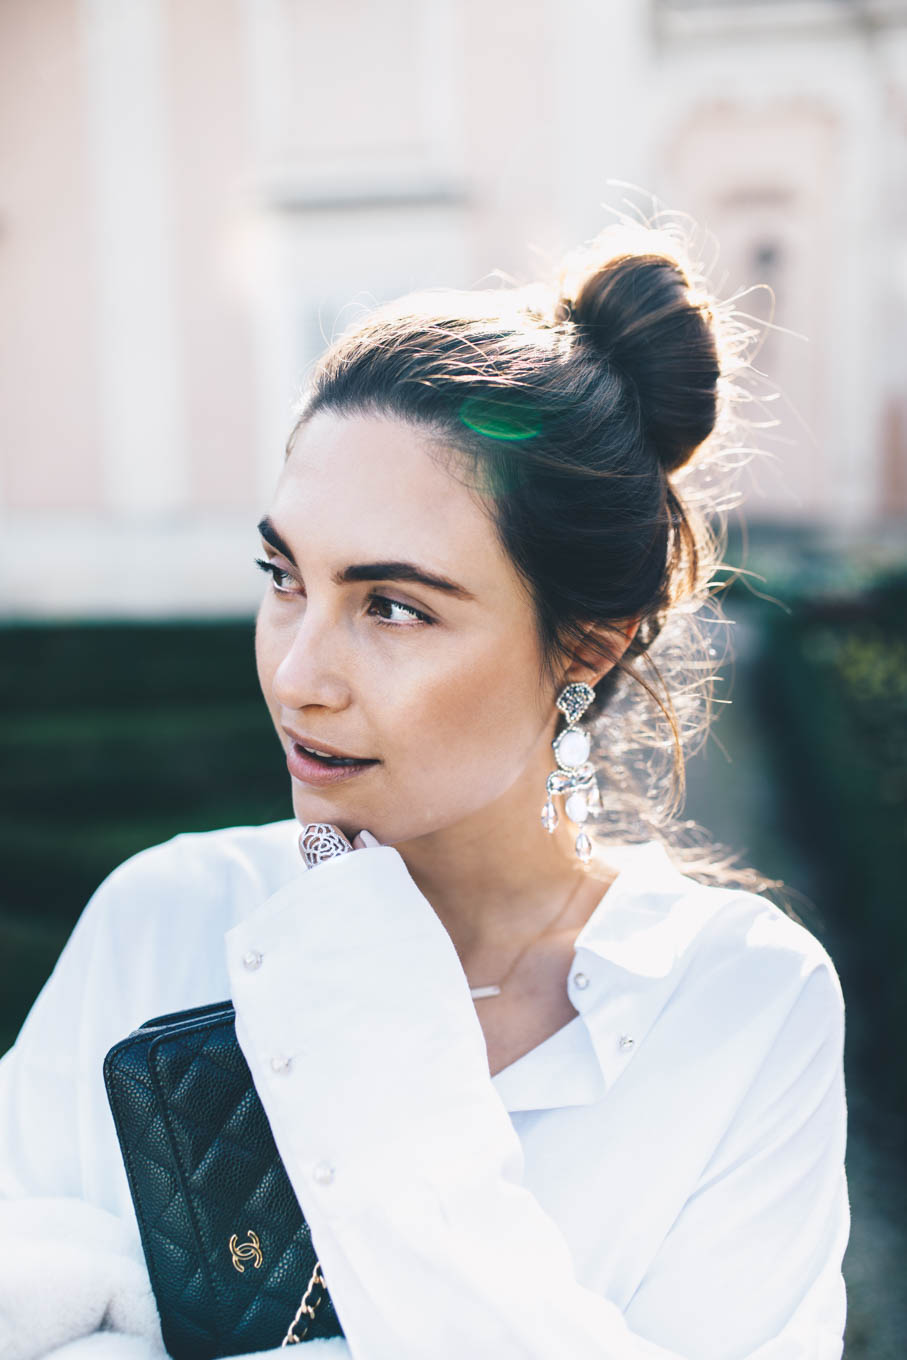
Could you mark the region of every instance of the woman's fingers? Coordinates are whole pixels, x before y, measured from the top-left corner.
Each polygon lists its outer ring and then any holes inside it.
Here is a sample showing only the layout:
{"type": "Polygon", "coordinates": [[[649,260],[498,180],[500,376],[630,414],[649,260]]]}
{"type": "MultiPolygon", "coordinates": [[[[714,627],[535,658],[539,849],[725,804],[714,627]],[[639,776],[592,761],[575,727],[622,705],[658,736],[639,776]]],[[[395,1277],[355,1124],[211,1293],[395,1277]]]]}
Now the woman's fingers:
{"type": "Polygon", "coordinates": [[[353,840],[352,844],[354,848],[368,848],[380,846],[381,843],[367,830],[363,829],[353,840]]]}

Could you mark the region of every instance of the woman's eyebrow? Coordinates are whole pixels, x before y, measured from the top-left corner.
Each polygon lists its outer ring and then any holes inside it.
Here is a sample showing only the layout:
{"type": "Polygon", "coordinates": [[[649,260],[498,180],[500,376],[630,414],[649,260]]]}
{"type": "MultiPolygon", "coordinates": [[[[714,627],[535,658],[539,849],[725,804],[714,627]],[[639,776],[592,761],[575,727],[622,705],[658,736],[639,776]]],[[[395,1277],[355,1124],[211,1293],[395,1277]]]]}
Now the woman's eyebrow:
{"type": "MultiPolygon", "coordinates": [[[[421,584],[464,600],[474,600],[475,596],[463,586],[448,578],[429,571],[415,564],[403,561],[379,561],[370,563],[352,564],[333,574],[332,580],[339,585],[363,581],[394,580],[421,584]]],[[[280,552],[298,569],[298,564],[287,543],[267,515],[258,525],[258,530],[264,540],[280,552]]]]}

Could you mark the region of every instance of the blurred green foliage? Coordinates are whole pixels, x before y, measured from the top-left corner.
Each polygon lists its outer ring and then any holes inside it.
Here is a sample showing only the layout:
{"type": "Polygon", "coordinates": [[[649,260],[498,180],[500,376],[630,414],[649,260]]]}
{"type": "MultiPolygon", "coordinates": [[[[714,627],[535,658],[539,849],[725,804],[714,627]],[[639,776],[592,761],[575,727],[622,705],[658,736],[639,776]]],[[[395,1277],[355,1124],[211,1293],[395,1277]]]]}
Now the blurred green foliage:
{"type": "Polygon", "coordinates": [[[181,832],[269,821],[292,815],[289,777],[259,686],[254,662],[253,621],[155,623],[11,624],[0,628],[0,788],[4,813],[0,825],[0,848],[4,870],[0,887],[0,1053],[10,1044],[88,898],[111,870],[132,854],[181,832]]]}
{"type": "Polygon", "coordinates": [[[895,571],[859,593],[826,593],[818,598],[796,600],[790,613],[763,610],[763,642],[759,664],[759,690],[766,731],[774,734],[792,830],[813,852],[823,886],[823,908],[833,923],[845,994],[856,1003],[848,1009],[848,1045],[851,1056],[890,1115],[907,1115],[907,894],[904,887],[907,852],[907,571],[895,571]],[[878,1043],[880,1033],[894,1042],[878,1043]]]}

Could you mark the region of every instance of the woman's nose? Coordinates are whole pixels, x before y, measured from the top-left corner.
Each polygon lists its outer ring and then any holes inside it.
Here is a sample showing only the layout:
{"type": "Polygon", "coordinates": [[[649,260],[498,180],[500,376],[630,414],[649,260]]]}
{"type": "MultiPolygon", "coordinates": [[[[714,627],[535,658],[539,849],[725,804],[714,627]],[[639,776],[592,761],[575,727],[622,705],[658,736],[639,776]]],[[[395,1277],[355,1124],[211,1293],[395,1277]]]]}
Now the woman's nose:
{"type": "Polygon", "coordinates": [[[313,705],[337,709],[345,707],[349,700],[350,691],[348,653],[348,640],[342,636],[342,628],[323,614],[319,617],[309,604],[289,640],[289,644],[274,673],[273,682],[274,698],[286,709],[300,709],[313,705]]]}

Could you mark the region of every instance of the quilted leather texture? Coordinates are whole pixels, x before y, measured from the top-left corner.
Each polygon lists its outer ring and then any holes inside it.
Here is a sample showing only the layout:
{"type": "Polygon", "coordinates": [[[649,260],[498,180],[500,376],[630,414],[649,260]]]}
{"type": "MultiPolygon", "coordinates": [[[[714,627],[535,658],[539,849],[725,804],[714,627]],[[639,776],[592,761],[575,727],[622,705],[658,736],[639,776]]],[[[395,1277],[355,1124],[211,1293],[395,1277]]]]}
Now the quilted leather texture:
{"type": "MultiPolygon", "coordinates": [[[[104,1059],[104,1080],[121,1147],[167,1350],[174,1360],[206,1360],[279,1346],[296,1312],[317,1259],[309,1229],[277,1152],[268,1121],[236,1037],[232,1004],[225,1002],[152,1019],[112,1048],[104,1059]]],[[[309,1298],[316,1315],[310,1322],[304,1314],[296,1331],[307,1339],[344,1335],[327,1290],[315,1289],[309,1298]]]]}

